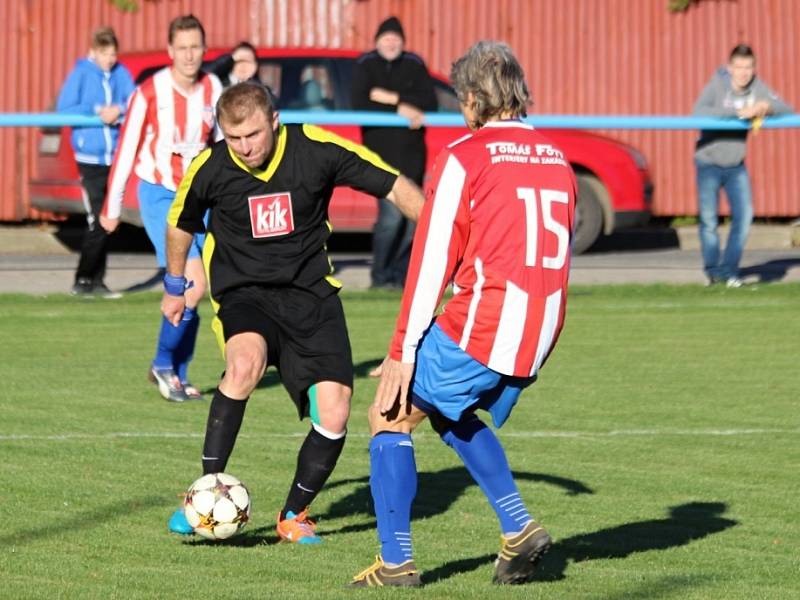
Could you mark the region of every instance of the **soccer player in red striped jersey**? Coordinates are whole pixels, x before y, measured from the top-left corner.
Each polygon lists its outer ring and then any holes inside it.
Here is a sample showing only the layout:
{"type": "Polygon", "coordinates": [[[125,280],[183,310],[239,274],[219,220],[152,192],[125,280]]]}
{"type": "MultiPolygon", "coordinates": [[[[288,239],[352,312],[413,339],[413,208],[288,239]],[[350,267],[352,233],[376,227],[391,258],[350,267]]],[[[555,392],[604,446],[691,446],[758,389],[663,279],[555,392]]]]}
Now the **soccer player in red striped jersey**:
{"type": "Polygon", "coordinates": [[[507,45],[494,42],[479,42],[453,65],[452,78],[470,134],[448,146],[438,158],[414,241],[410,266],[399,315],[387,358],[374,374],[381,377],[369,415],[371,431],[371,485],[382,552],[376,563],[354,578],[352,586],[420,585],[420,578],[413,561],[409,514],[416,489],[417,478],[411,433],[426,416],[445,443],[455,450],[495,510],[504,542],[495,565],[495,583],[521,583],[530,580],[536,563],[552,542],[547,532],[529,513],[516,487],[503,448],[494,433],[475,415],[478,408],[489,412],[496,428],[504,424],[523,389],[532,384],[556,343],[564,321],[576,192],[575,176],[561,151],[523,120],[530,98],[521,67],[507,45]],[[446,287],[452,283],[453,295],[436,315],[446,287]]]}
{"type": "MultiPolygon", "coordinates": [[[[155,248],[158,267],[165,270],[167,215],[178,187],[191,161],[213,142],[222,139],[213,110],[222,90],[221,83],[215,75],[200,71],[206,46],[203,26],[194,15],[176,17],[170,24],[168,39],[168,52],[173,64],[160,70],[137,87],[130,100],[128,110],[110,175],[108,193],[101,217],[101,225],[111,233],[119,226],[125,189],[132,172],[139,177],[138,195],[141,217],[148,236],[155,248]]],[[[197,236],[189,254],[185,276],[194,286],[186,292],[187,309],[177,327],[162,318],[155,356],[148,375],[165,399],[178,402],[202,398],[201,393],[188,382],[188,366],[193,354],[200,318],[195,308],[207,289],[201,255],[203,236],[197,236]]]]}

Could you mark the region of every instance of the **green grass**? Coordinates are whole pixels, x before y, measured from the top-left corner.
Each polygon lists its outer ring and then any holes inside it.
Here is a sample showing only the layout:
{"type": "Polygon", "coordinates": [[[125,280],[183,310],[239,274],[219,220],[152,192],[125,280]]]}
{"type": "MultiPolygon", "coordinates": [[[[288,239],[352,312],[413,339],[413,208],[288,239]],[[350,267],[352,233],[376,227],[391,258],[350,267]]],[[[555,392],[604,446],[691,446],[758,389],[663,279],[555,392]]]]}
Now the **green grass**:
{"type": "MultiPolygon", "coordinates": [[[[338,598],[352,596],[442,598],[794,598],[800,596],[797,493],[800,462],[800,411],[798,407],[798,356],[800,348],[800,285],[785,284],[736,290],[682,286],[583,287],[572,290],[564,334],[537,384],[525,393],[501,436],[527,505],[557,539],[532,585],[498,590],[489,583],[500,536],[493,513],[452,452],[424,425],[415,440],[420,480],[413,525],[416,559],[427,585],[421,591],[347,591],[342,586],[378,553],[369,493],[366,410],[375,386],[365,372],[383,356],[400,298],[395,294],[343,293],[358,374],[348,442],[331,481],[312,509],[326,542],[318,548],[277,544],[273,524],[292,477],[296,451],[309,426],[298,421],[292,404],[272,373],[253,395],[229,470],[249,485],[254,501],[253,520],[241,535],[225,543],[187,542],[166,533],[165,523],[181,492],[198,474],[207,404],[174,405],[164,402],[145,378],[158,322],[158,296],[139,294],[115,302],[83,301],[67,297],[0,296],[0,505],[3,527],[0,531],[0,598],[175,598],[179,597],[338,598]]],[[[193,369],[193,382],[203,389],[213,389],[223,365],[208,326],[209,308],[202,306],[204,319],[193,369]]]]}

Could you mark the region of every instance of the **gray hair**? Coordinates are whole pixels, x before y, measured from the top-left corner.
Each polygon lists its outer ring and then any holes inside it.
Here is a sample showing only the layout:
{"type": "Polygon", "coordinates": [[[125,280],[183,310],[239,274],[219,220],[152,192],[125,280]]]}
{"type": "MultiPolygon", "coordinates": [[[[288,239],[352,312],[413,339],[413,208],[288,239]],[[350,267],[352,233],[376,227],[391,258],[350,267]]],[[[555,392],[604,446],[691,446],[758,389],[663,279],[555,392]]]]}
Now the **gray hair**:
{"type": "Polygon", "coordinates": [[[480,41],[468,49],[464,55],[453,63],[451,80],[459,100],[462,104],[466,103],[468,93],[472,93],[475,100],[474,110],[478,126],[482,126],[492,117],[497,117],[504,113],[509,113],[511,117],[526,117],[527,107],[531,102],[523,71],[509,46],[505,43],[492,41],[480,41]]]}

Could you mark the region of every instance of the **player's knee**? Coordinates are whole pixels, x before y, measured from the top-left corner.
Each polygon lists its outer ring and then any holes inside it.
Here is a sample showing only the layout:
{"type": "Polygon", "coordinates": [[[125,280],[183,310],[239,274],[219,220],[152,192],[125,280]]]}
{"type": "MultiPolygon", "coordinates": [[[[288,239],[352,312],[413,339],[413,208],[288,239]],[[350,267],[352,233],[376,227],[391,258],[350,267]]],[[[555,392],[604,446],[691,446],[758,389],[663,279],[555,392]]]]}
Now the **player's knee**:
{"type": "Polygon", "coordinates": [[[350,411],[350,402],[352,391],[347,386],[340,386],[333,398],[326,401],[320,411],[319,417],[320,425],[327,430],[337,433],[345,431],[346,429],[350,411]]]}
{"type": "Polygon", "coordinates": [[[260,380],[263,375],[265,367],[263,359],[258,351],[250,350],[240,350],[233,356],[228,358],[224,378],[228,388],[236,389],[240,394],[244,393],[248,395],[253,390],[260,380]]]}

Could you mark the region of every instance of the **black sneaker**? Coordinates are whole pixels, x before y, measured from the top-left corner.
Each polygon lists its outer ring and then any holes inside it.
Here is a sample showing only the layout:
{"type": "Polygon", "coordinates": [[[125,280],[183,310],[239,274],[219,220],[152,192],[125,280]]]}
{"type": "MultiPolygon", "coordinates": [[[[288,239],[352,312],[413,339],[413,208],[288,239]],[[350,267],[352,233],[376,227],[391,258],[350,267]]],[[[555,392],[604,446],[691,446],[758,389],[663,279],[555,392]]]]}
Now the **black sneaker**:
{"type": "Polygon", "coordinates": [[[419,573],[413,561],[410,560],[396,566],[389,566],[385,565],[381,557],[377,556],[374,564],[354,577],[348,586],[361,588],[366,587],[381,587],[385,586],[404,587],[418,587],[422,585],[419,573]]]}
{"type": "Polygon", "coordinates": [[[75,284],[72,287],[70,293],[71,295],[89,298],[94,296],[94,287],[93,282],[89,279],[80,278],[76,280],[75,284]]]}
{"type": "Polygon", "coordinates": [[[105,299],[117,299],[122,298],[122,293],[113,291],[108,288],[103,282],[94,284],[93,293],[98,296],[105,299]]]}
{"type": "Polygon", "coordinates": [[[495,562],[495,571],[493,583],[502,584],[519,584],[531,581],[536,565],[544,554],[549,550],[552,541],[546,530],[537,521],[530,521],[520,533],[512,537],[502,537],[502,548],[495,562]]]}

